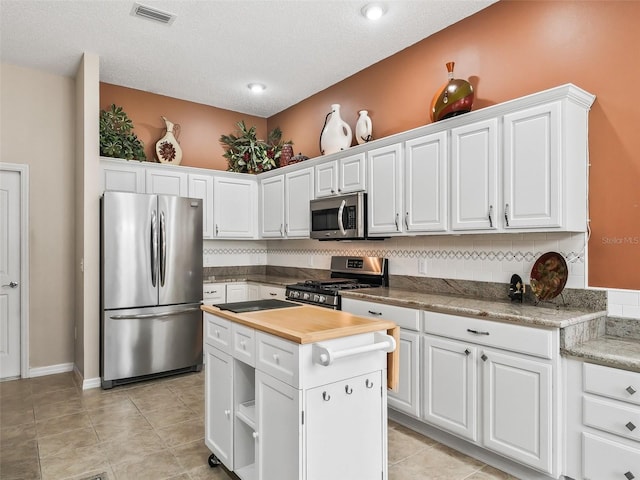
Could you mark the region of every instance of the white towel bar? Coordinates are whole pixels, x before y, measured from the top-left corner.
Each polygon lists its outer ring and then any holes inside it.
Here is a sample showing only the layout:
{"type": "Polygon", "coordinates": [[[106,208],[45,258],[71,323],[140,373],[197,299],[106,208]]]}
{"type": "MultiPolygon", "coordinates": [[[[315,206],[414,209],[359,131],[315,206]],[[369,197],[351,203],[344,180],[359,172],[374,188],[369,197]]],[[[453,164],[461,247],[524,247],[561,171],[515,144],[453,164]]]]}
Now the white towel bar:
{"type": "Polygon", "coordinates": [[[326,366],[330,365],[337,359],[356,355],[369,352],[381,350],[388,353],[394,351],[396,347],[395,339],[390,335],[374,332],[374,343],[367,345],[352,348],[338,351],[333,351],[329,348],[317,343],[313,345],[312,355],[314,363],[326,366]]]}

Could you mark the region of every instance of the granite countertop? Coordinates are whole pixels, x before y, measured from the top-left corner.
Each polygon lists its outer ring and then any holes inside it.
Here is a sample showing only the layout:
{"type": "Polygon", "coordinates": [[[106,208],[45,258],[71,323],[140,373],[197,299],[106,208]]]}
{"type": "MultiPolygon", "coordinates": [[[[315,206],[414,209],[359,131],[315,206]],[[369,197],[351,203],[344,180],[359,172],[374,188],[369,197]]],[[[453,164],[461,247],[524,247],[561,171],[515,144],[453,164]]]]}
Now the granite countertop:
{"type": "Polygon", "coordinates": [[[251,282],[283,287],[302,281],[304,279],[293,277],[258,274],[243,274],[245,275],[223,276],[216,275],[215,277],[204,278],[203,283],[222,283],[245,282],[251,282]]]}
{"type": "Polygon", "coordinates": [[[563,328],[606,316],[606,311],[593,311],[569,309],[560,309],[509,302],[486,300],[446,295],[424,293],[390,288],[374,288],[347,291],[342,293],[343,297],[439,312],[455,315],[469,316],[533,326],[557,328],[563,328]]]}

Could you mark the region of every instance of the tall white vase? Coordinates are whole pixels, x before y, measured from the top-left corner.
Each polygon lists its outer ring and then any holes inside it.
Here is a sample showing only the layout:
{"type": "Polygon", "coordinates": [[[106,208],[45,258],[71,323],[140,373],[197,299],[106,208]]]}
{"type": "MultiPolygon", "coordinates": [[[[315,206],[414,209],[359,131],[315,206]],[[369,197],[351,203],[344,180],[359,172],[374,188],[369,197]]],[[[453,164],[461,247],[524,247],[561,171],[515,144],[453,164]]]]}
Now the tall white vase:
{"type": "Polygon", "coordinates": [[[174,133],[177,135],[179,131],[180,126],[169,121],[165,116],[160,117],[165,121],[166,127],[166,133],[156,144],[156,154],[160,163],[163,163],[179,165],[182,158],[182,151],[180,146],[174,133]]]}
{"type": "Polygon", "coordinates": [[[355,131],[356,139],[358,144],[363,144],[373,139],[372,134],[372,123],[367,110],[362,110],[357,113],[359,113],[359,117],[356,124],[355,131]]]}
{"type": "Polygon", "coordinates": [[[321,134],[320,141],[321,154],[331,154],[350,147],[352,140],[352,132],[350,127],[340,116],[340,104],[333,104],[331,113],[329,115],[321,134]]]}

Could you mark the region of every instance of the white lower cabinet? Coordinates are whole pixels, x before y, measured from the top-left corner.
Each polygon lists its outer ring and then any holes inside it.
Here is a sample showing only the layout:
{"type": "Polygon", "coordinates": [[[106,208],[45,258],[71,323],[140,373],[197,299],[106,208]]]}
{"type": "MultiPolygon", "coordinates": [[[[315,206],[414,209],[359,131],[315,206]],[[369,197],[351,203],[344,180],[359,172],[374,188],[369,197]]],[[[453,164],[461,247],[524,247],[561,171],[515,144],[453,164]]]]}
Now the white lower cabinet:
{"type": "MultiPolygon", "coordinates": [[[[314,344],[301,345],[230,321],[224,318],[204,312],[206,365],[205,386],[205,443],[217,459],[242,480],[324,480],[337,477],[353,480],[387,479],[386,354],[377,350],[344,357],[326,367],[314,361],[314,344]]],[[[350,336],[322,342],[323,346],[333,351],[346,350],[371,344],[375,338],[375,333],[350,336]]]]}

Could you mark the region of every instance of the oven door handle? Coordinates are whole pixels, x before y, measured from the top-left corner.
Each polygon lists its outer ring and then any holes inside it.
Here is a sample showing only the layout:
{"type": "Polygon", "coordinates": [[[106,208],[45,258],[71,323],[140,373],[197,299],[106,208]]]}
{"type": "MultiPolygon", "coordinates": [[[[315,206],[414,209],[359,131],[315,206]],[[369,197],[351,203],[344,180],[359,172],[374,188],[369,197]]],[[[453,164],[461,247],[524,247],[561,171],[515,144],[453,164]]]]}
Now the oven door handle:
{"type": "Polygon", "coordinates": [[[338,225],[341,232],[343,236],[346,235],[346,231],[345,231],[342,217],[343,217],[344,208],[347,202],[343,199],[340,206],[338,210],[338,225]]]}

